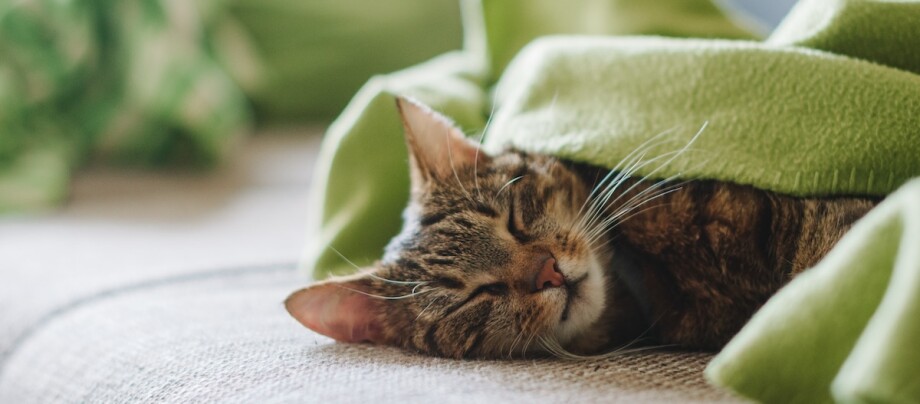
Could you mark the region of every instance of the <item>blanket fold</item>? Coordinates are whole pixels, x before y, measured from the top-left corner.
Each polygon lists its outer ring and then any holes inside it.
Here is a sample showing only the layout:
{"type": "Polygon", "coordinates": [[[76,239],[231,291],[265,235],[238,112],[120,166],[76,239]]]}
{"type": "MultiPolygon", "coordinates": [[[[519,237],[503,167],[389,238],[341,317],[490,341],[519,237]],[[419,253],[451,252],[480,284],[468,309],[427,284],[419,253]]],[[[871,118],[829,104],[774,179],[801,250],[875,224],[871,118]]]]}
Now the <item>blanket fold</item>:
{"type": "Polygon", "coordinates": [[[781,47],[754,42],[638,37],[562,37],[547,37],[529,44],[509,66],[498,86],[496,101],[500,105],[486,136],[486,147],[493,151],[513,147],[612,168],[654,134],[672,130],[671,141],[649,150],[649,157],[678,151],[703,124],[709,122],[689,152],[678,156],[668,168],[650,164],[636,173],[664,179],[673,175],[729,181],[788,194],[804,196],[888,194],[920,171],[920,75],[870,62],[800,47],[781,47]]]}

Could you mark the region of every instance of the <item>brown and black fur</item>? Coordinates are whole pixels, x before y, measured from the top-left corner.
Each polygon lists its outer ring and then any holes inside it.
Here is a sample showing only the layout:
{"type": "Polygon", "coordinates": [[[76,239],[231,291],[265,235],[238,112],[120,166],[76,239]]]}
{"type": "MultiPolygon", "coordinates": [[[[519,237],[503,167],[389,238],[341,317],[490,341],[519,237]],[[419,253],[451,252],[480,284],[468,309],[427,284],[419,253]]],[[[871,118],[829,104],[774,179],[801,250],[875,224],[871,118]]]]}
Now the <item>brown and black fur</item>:
{"type": "Polygon", "coordinates": [[[412,194],[404,215],[404,227],[378,263],[354,276],[323,281],[292,294],[285,304],[292,315],[309,328],[341,341],[393,345],[435,356],[492,358],[536,354],[566,356],[593,355],[640,343],[712,350],[722,347],[766,300],[798,273],[816,264],[855,222],[878,202],[867,198],[797,198],[725,182],[697,180],[679,184],[658,183],[635,177],[617,181],[617,198],[599,200],[591,190],[611,188],[600,180],[608,174],[604,169],[561,161],[549,156],[510,151],[488,157],[441,116],[411,101],[400,101],[409,149],[412,194]],[[601,226],[596,219],[620,214],[626,210],[633,213],[601,226]],[[585,214],[585,207],[596,207],[601,214],[585,214]],[[644,195],[661,195],[655,198],[631,198],[644,195]]]}
{"type": "MultiPolygon", "coordinates": [[[[626,299],[641,295],[650,332],[658,343],[705,349],[720,349],[766,300],[795,275],[813,266],[824,257],[851,226],[877,204],[877,199],[849,197],[825,198],[798,198],[731,183],[707,180],[685,182],[675,191],[655,200],[653,206],[619,224],[612,235],[611,244],[615,253],[630,256],[630,271],[640,282],[626,299]]],[[[573,165],[583,180],[592,184],[607,174],[606,170],[583,165],[573,165]]],[[[631,192],[638,193],[650,185],[640,183],[631,192]]],[[[625,189],[637,180],[628,180],[625,189]]]]}

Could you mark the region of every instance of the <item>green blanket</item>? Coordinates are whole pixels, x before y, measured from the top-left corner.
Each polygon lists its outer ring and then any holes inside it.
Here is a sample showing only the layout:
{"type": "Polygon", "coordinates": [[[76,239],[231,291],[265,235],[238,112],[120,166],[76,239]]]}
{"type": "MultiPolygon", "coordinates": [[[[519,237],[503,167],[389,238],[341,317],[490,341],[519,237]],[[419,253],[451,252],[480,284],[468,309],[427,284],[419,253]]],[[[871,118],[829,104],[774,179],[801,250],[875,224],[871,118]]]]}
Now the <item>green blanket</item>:
{"type": "MultiPolygon", "coordinates": [[[[665,133],[648,155],[659,155],[679,149],[702,127],[706,126],[690,150],[665,167],[649,166],[642,174],[720,179],[795,195],[886,195],[920,174],[920,5],[917,1],[803,0],[773,34],[765,41],[599,36],[595,34],[642,34],[746,38],[745,34],[706,2],[646,2],[632,1],[526,2],[484,0],[465,3],[466,50],[399,73],[375,78],[363,88],[328,132],[314,184],[319,203],[315,231],[319,244],[309,246],[305,262],[317,278],[353,270],[329,246],[361,265],[378,258],[386,241],[397,232],[408,189],[406,153],[393,100],[395,94],[411,95],[452,117],[473,136],[479,134],[492,115],[484,144],[492,152],[508,146],[611,167],[653,135],[665,133]],[[589,36],[550,36],[531,42],[536,36],[567,33],[593,34],[589,36]]],[[[915,349],[919,286],[906,282],[887,288],[887,275],[917,278],[917,266],[895,254],[920,244],[916,221],[896,219],[916,216],[917,198],[897,197],[866,223],[899,221],[911,229],[886,238],[875,237],[872,230],[855,231],[834,254],[851,256],[824,261],[818,275],[803,276],[767,305],[760,315],[715,362],[708,373],[711,380],[752,398],[771,401],[831,401],[831,380],[838,376],[833,397],[839,400],[920,398],[920,393],[908,382],[920,374],[920,362],[900,353],[915,349]],[[862,293],[842,294],[820,276],[866,286],[862,293]],[[803,314],[798,324],[791,321],[801,301],[837,314],[803,314]],[[869,356],[887,372],[861,373],[847,370],[867,365],[869,356]],[[853,260],[866,262],[871,271],[842,265],[853,260]],[[820,349],[825,354],[806,356],[801,352],[820,349]],[[848,315],[857,305],[864,318],[848,315]],[[818,344],[818,337],[834,342],[818,344]]],[[[917,194],[914,186],[901,194],[917,194]]]]}

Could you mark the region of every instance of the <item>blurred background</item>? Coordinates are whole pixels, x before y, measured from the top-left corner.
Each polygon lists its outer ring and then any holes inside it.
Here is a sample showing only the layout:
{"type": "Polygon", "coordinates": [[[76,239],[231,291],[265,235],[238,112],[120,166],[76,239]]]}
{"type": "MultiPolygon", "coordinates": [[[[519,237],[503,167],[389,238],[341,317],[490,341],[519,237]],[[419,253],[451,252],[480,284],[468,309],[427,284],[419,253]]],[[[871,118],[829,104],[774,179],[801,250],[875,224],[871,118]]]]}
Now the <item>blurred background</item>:
{"type": "MultiPolygon", "coordinates": [[[[296,261],[304,242],[302,232],[309,208],[307,191],[322,132],[359,88],[373,75],[396,71],[462,46],[461,9],[457,0],[390,0],[383,2],[360,0],[98,0],[94,1],[0,0],[0,274],[17,282],[1,282],[0,317],[22,315],[23,308],[8,303],[41,287],[59,288],[71,295],[132,281],[199,268],[296,261]],[[49,267],[80,268],[73,271],[47,271],[49,267]],[[48,287],[49,276],[58,281],[48,287]]],[[[724,0],[718,3],[760,33],[767,34],[792,5],[792,1],[724,0]]]]}
{"type": "Polygon", "coordinates": [[[96,164],[136,167],[214,167],[239,150],[240,138],[266,127],[328,122],[342,109],[352,95],[371,75],[394,71],[460,46],[461,33],[458,3],[454,0],[396,0],[383,3],[353,0],[271,1],[216,0],[191,2],[178,0],[98,1],[1,1],[0,9],[0,212],[28,211],[60,204],[69,195],[68,184],[75,168],[96,164]]]}

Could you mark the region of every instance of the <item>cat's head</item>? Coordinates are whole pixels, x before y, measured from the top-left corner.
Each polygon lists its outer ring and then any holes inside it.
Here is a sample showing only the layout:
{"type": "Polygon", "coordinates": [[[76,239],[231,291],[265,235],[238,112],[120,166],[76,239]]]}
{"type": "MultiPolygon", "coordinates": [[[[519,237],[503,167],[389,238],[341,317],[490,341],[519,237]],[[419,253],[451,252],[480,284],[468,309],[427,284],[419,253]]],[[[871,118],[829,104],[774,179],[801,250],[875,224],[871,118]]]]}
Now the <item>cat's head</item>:
{"type": "Polygon", "coordinates": [[[511,151],[489,157],[468,139],[447,119],[414,101],[398,100],[409,148],[412,190],[403,230],[389,245],[382,261],[356,275],[322,281],[291,295],[285,303],[289,312],[308,328],[340,341],[387,344],[447,357],[499,357],[577,348],[578,344],[598,344],[585,340],[601,338],[594,331],[608,299],[607,276],[602,269],[609,258],[598,239],[599,235],[585,228],[589,190],[572,169],[554,158],[511,151]]]}

